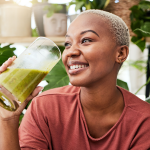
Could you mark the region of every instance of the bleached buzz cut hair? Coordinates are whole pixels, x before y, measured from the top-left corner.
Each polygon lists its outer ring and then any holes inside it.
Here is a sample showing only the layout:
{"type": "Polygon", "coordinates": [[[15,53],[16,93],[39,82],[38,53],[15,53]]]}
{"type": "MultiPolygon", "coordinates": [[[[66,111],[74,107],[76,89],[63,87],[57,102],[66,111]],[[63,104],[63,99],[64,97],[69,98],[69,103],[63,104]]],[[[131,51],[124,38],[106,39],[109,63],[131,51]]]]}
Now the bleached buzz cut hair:
{"type": "Polygon", "coordinates": [[[129,48],[129,43],[130,39],[129,30],[127,26],[123,20],[119,17],[111,13],[101,10],[97,10],[91,9],[92,10],[88,10],[84,11],[77,16],[79,16],[85,14],[94,14],[98,15],[102,17],[107,20],[110,27],[110,31],[112,32],[113,36],[115,39],[117,44],[121,46],[124,45],[128,46],[129,48]]]}

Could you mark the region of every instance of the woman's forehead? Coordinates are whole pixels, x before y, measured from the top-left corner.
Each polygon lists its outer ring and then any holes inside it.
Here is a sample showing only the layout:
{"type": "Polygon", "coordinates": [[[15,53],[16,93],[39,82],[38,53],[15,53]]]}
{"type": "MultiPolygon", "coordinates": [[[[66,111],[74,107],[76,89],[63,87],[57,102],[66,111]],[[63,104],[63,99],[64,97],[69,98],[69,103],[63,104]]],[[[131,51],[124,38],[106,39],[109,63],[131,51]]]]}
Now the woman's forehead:
{"type": "Polygon", "coordinates": [[[96,30],[96,32],[101,32],[100,34],[104,33],[103,32],[107,34],[108,33],[110,32],[110,27],[107,20],[104,18],[100,16],[93,14],[85,14],[78,16],[70,25],[68,29],[68,30],[67,34],[76,33],[76,34],[81,32],[85,30],[96,30]]]}

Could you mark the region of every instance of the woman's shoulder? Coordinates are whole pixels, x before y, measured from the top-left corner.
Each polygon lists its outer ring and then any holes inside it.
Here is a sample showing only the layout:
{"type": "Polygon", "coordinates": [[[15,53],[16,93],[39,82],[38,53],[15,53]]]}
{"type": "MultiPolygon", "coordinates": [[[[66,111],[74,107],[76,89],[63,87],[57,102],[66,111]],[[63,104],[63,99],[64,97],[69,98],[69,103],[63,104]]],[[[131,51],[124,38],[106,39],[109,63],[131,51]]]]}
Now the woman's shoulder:
{"type": "Polygon", "coordinates": [[[65,86],[57,88],[52,89],[45,91],[38,95],[38,97],[49,95],[67,95],[74,94],[78,94],[80,90],[80,87],[72,86],[73,85],[68,85],[66,86],[65,86]]]}
{"type": "Polygon", "coordinates": [[[72,103],[76,103],[79,96],[80,88],[81,87],[77,87],[70,85],[66,86],[61,87],[48,90],[43,92],[36,97],[32,100],[32,104],[35,106],[42,107],[57,107],[61,106],[65,104],[68,107],[72,107],[70,106],[72,103]]]}
{"type": "Polygon", "coordinates": [[[125,107],[129,107],[127,108],[131,109],[136,112],[140,112],[139,113],[147,116],[147,114],[150,118],[150,104],[145,101],[140,99],[140,98],[128,91],[120,87],[119,86],[119,90],[120,90],[122,94],[124,99],[125,107]]]}

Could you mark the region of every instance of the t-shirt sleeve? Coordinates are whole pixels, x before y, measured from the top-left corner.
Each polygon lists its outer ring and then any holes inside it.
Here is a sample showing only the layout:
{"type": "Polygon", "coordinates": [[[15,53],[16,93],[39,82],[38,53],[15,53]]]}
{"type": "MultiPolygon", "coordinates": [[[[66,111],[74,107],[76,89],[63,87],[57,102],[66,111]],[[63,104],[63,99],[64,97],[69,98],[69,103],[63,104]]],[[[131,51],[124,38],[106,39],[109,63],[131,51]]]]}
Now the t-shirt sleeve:
{"type": "MultiPolygon", "coordinates": [[[[130,150],[150,150],[150,132],[149,128],[150,124],[150,117],[146,117],[148,118],[145,118],[144,122],[143,120],[137,131],[137,133],[136,133],[134,138],[132,142],[131,143],[130,150]]],[[[136,124],[135,125],[136,127],[136,124]]]]}
{"type": "Polygon", "coordinates": [[[47,118],[44,116],[46,116],[42,110],[44,108],[38,104],[38,98],[34,98],[36,99],[33,99],[29,107],[28,108],[26,113],[19,128],[19,139],[21,150],[52,150],[51,139],[50,128],[49,130],[47,118]]]}

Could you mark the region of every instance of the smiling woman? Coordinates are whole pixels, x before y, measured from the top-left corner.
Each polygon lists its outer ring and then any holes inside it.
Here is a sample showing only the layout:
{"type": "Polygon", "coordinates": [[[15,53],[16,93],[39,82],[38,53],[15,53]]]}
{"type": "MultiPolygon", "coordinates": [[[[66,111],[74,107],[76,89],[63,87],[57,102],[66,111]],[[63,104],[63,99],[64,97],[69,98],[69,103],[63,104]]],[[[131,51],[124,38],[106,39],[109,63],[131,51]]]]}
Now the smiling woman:
{"type": "Polygon", "coordinates": [[[80,14],[71,24],[67,31],[65,43],[65,49],[62,56],[62,59],[70,80],[71,85],[46,91],[33,99],[24,117],[19,130],[19,138],[17,127],[20,113],[23,109],[29,100],[29,99],[26,100],[24,106],[14,113],[6,111],[0,108],[0,115],[1,119],[0,124],[1,131],[0,144],[0,149],[30,150],[34,149],[49,150],[146,150],[150,149],[150,139],[146,138],[150,136],[149,128],[150,120],[150,105],[136,97],[136,96],[116,85],[117,75],[123,61],[125,61],[128,55],[129,37],[128,29],[124,22],[118,17],[105,11],[97,10],[89,10],[80,14]]]}

